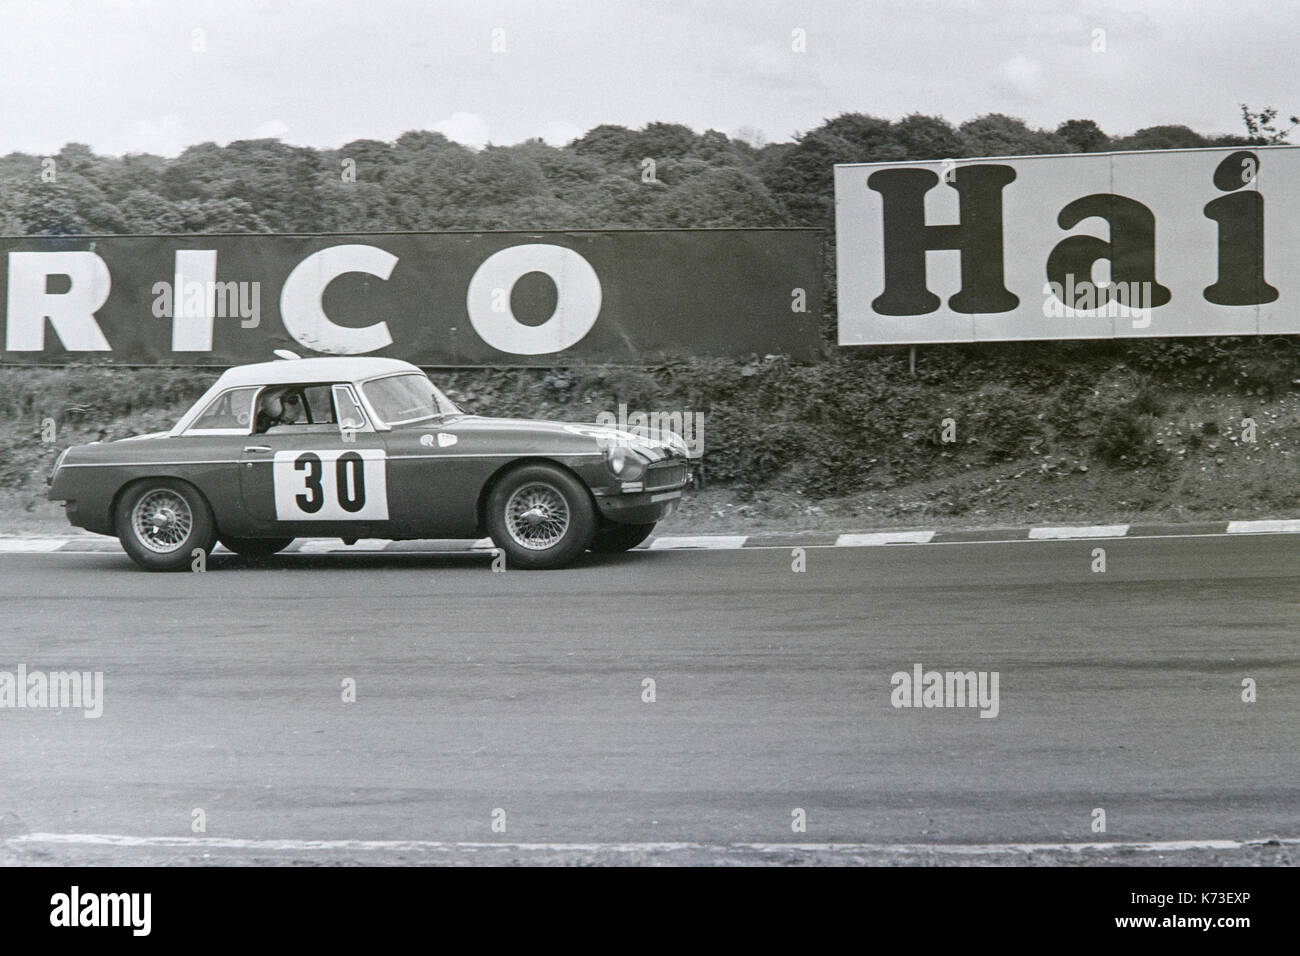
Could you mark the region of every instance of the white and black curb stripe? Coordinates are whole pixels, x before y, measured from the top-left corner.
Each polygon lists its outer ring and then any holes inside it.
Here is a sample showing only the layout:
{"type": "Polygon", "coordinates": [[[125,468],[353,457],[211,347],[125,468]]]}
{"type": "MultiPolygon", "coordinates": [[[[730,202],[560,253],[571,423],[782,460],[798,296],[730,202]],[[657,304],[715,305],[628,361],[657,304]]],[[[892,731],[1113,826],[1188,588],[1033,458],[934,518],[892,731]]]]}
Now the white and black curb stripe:
{"type": "MultiPolygon", "coordinates": [[[[862,532],[798,532],[743,535],[659,535],[638,546],[637,550],[729,550],[755,548],[822,547],[863,547],[953,543],[996,543],[1013,541],[1136,538],[1144,537],[1255,534],[1300,534],[1300,519],[1263,519],[1162,525],[1127,524],[962,530],[913,530],[862,532]]],[[[325,539],[297,539],[283,552],[304,554],[392,552],[423,553],[490,551],[495,547],[490,539],[395,541],[383,539],[364,539],[346,546],[337,538],[325,539]]],[[[120,545],[114,538],[86,535],[56,537],[0,537],[0,553],[121,553],[120,545]]],[[[227,553],[219,544],[213,553],[227,553]]]]}

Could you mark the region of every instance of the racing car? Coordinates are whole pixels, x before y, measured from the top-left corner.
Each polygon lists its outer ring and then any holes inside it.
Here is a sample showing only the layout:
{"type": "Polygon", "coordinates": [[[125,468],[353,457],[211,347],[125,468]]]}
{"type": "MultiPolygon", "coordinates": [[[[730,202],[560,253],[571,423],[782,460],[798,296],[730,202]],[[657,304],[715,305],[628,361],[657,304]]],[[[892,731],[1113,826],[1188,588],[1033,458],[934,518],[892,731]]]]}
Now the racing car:
{"type": "Polygon", "coordinates": [[[169,431],[71,447],[59,455],[49,479],[49,499],[63,502],[71,525],[117,538],[136,564],[151,571],[190,570],[197,548],[208,554],[217,542],[241,556],[262,557],[281,551],[296,538],[452,539],[489,537],[505,555],[508,568],[549,569],[567,566],[586,551],[614,553],[640,545],[677,505],[689,478],[687,448],[679,436],[667,432],[649,437],[600,425],[484,417],[463,412],[417,367],[401,360],[376,357],[288,358],[227,369],[169,431]]]}

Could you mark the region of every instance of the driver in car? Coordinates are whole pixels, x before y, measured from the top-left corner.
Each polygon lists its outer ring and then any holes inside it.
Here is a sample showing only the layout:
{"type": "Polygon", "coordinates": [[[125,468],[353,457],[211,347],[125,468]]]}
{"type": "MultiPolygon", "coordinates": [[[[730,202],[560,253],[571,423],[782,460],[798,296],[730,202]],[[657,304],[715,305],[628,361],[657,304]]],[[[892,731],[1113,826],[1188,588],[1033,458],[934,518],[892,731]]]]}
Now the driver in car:
{"type": "Polygon", "coordinates": [[[256,432],[262,433],[277,425],[293,424],[298,420],[301,410],[301,398],[296,392],[283,390],[276,392],[269,392],[260,399],[260,408],[257,418],[256,432]]]}

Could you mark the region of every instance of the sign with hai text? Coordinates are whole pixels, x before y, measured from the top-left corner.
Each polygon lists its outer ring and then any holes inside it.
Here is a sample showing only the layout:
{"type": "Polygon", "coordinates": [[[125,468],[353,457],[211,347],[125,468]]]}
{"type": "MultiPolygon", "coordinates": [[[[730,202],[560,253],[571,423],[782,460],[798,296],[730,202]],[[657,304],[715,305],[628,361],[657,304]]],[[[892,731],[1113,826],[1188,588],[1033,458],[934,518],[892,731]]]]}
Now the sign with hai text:
{"type": "Polygon", "coordinates": [[[835,167],[838,279],[838,338],[841,345],[1300,333],[1300,147],[1236,147],[843,165],[835,167]]]}

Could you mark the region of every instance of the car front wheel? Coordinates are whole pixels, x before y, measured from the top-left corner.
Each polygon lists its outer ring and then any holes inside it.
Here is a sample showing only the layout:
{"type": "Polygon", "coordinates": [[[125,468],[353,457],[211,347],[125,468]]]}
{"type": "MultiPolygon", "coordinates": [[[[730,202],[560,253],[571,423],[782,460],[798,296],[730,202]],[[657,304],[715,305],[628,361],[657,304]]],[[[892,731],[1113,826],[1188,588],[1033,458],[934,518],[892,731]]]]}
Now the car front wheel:
{"type": "Polygon", "coordinates": [[[210,507],[196,489],[184,482],[170,479],[152,479],[139,482],[124,492],[118,504],[115,517],[115,530],[125,551],[138,566],[153,571],[182,571],[191,569],[196,558],[194,550],[201,550],[205,561],[216,541],[216,528],[210,507]]]}
{"type": "Polygon", "coordinates": [[[587,489],[573,476],[555,467],[547,465],[532,465],[516,469],[500,480],[489,496],[487,518],[488,531],[495,544],[505,552],[508,566],[530,569],[549,569],[562,567],[572,562],[588,548],[596,529],[594,509],[587,489]]]}

